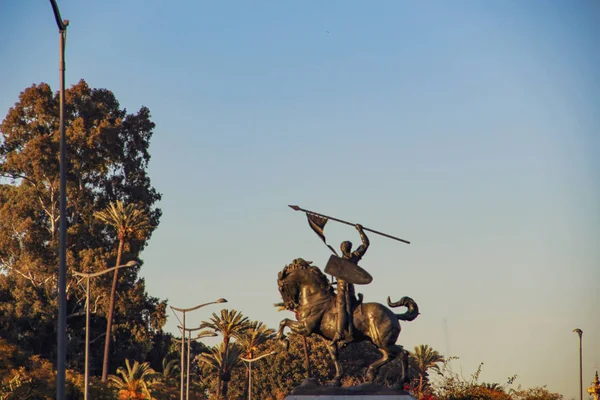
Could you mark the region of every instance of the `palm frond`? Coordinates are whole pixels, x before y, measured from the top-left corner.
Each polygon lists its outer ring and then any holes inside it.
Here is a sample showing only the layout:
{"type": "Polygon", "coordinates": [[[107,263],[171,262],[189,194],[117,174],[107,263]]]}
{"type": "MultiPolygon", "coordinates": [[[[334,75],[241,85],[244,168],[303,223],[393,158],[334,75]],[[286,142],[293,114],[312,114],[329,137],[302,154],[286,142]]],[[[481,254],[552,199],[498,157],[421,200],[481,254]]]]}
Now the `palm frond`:
{"type": "Polygon", "coordinates": [[[117,202],[110,203],[104,210],[95,212],[94,216],[101,221],[108,225],[112,226],[117,232],[117,234],[120,239],[128,237],[136,233],[145,232],[153,228],[148,217],[147,213],[136,204],[129,204],[125,205],[122,201],[115,201],[117,202]]]}

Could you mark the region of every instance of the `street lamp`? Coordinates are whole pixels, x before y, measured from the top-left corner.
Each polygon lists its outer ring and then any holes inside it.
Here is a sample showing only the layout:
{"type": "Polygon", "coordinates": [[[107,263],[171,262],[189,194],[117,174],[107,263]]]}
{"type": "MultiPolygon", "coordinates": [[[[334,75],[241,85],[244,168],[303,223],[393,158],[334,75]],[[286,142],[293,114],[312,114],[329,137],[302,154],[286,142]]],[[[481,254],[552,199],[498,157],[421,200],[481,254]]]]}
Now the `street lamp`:
{"type": "Polygon", "coordinates": [[[59,191],[59,214],[60,218],[59,229],[59,260],[58,283],[58,313],[57,356],[57,375],[56,379],[57,391],[57,400],[65,400],[66,378],[66,306],[66,215],[66,142],[64,124],[65,93],[65,60],[64,62],[66,33],[69,20],[62,20],[58,6],[55,0],[50,1],[59,31],[60,36],[59,43],[59,68],[60,104],[59,108],[60,152],[59,160],[60,160],[59,174],[60,178],[59,191]]]}
{"type": "MultiPolygon", "coordinates": [[[[187,355],[186,382],[187,380],[186,387],[186,400],[189,399],[190,378],[190,374],[191,340],[191,332],[202,328],[187,328],[184,330],[188,332],[188,342],[187,355]]],[[[194,339],[200,339],[206,337],[212,337],[219,336],[215,332],[209,331],[203,331],[198,333],[197,337],[194,339]]],[[[183,330],[183,326],[178,326],[179,330],[183,330]]]]}
{"type": "Polygon", "coordinates": [[[249,372],[248,393],[248,400],[251,400],[252,396],[251,394],[252,390],[252,371],[251,366],[253,361],[256,361],[271,355],[273,355],[277,353],[277,351],[272,351],[272,352],[264,354],[260,356],[253,358],[249,359],[241,357],[239,358],[242,360],[249,363],[249,372]]]}
{"type": "Polygon", "coordinates": [[[88,400],[89,390],[89,372],[88,367],[89,339],[89,329],[90,319],[89,306],[90,278],[99,276],[115,270],[120,268],[129,267],[133,267],[138,265],[138,261],[130,261],[126,264],[117,266],[106,269],[99,272],[93,273],[85,273],[74,271],[73,274],[77,276],[81,276],[86,278],[86,325],[85,332],[86,330],[85,347],[85,367],[84,400],[88,400]]]}
{"type": "Polygon", "coordinates": [[[582,364],[582,339],[583,331],[578,328],[573,330],[573,332],[576,332],[579,336],[579,361],[580,381],[580,400],[583,400],[583,391],[582,364]]]}
{"type": "Polygon", "coordinates": [[[182,335],[181,344],[181,361],[180,365],[181,385],[181,392],[180,399],[184,400],[184,388],[185,382],[184,378],[185,362],[185,318],[186,312],[193,311],[208,305],[227,302],[227,299],[221,298],[213,302],[206,303],[190,308],[184,309],[171,306],[170,307],[172,310],[181,312],[183,313],[182,326],[183,331],[182,335]]]}

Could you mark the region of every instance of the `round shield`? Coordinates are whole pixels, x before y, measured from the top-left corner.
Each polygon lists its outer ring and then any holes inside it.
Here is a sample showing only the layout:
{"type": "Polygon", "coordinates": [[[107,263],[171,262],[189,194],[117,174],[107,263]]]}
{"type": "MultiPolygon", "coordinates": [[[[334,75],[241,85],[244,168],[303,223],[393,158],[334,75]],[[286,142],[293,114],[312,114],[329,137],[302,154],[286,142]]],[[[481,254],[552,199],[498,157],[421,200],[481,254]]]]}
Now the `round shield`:
{"type": "Polygon", "coordinates": [[[371,283],[373,278],[369,273],[356,264],[348,260],[332,255],[331,255],[325,268],[324,272],[349,283],[362,285],[371,283]]]}

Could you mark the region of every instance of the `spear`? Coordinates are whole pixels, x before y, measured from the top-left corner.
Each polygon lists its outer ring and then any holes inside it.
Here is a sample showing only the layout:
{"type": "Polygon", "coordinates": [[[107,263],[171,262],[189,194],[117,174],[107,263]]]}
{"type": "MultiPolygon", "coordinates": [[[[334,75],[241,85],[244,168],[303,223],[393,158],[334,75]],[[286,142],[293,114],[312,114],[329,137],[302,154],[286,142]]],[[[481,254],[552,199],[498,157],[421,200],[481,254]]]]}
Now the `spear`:
{"type": "MultiPolygon", "coordinates": [[[[342,220],[336,218],[321,214],[311,211],[303,209],[296,205],[287,205],[291,208],[296,211],[302,211],[306,213],[315,215],[332,220],[352,226],[355,226],[355,224],[342,220]]],[[[408,244],[410,244],[410,242],[406,240],[378,231],[364,227],[363,228],[364,230],[389,238],[408,244]]]]}

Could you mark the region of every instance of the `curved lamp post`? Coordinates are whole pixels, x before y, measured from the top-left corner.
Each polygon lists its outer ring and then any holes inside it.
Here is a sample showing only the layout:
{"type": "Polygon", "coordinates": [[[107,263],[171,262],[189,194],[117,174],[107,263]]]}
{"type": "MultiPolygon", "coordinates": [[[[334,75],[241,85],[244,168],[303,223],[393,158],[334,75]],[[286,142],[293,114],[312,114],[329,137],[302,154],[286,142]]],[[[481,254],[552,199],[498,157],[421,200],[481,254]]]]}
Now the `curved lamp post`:
{"type": "MultiPolygon", "coordinates": [[[[198,330],[202,328],[187,328],[184,330],[188,332],[188,340],[187,357],[186,380],[186,400],[189,399],[190,378],[190,374],[191,340],[191,332],[198,330]]],[[[200,339],[206,337],[214,337],[218,336],[217,333],[210,331],[203,331],[199,332],[195,340],[200,339]]],[[[178,326],[179,330],[183,330],[183,326],[178,326]]]]}
{"type": "Polygon", "coordinates": [[[191,312],[208,305],[227,302],[227,300],[223,298],[216,300],[217,301],[201,304],[197,306],[185,309],[171,306],[170,307],[172,310],[181,312],[183,313],[182,324],[182,330],[183,330],[181,342],[181,361],[180,365],[181,385],[181,392],[180,399],[184,400],[184,395],[185,391],[184,388],[185,382],[184,378],[185,366],[185,316],[187,312],[191,312]]]}
{"type": "Polygon", "coordinates": [[[583,400],[583,391],[582,364],[582,339],[583,331],[578,328],[573,330],[573,332],[577,333],[579,336],[579,361],[580,381],[580,400],[583,400]]]}
{"type": "Polygon", "coordinates": [[[58,283],[58,323],[57,346],[57,375],[56,379],[57,391],[57,400],[65,400],[66,378],[66,306],[66,223],[66,142],[64,124],[65,92],[65,63],[64,59],[65,51],[66,34],[69,21],[62,19],[56,0],[50,0],[53,11],[60,35],[59,46],[59,68],[60,94],[59,117],[59,129],[60,133],[59,156],[60,163],[59,176],[60,185],[59,196],[59,214],[60,218],[59,227],[59,260],[58,283]]]}
{"type": "Polygon", "coordinates": [[[251,391],[252,393],[252,371],[251,366],[253,361],[256,361],[271,355],[273,355],[277,353],[277,351],[272,351],[272,352],[264,354],[260,356],[253,358],[249,359],[241,357],[239,358],[242,360],[249,363],[249,373],[248,392],[248,400],[251,400],[252,396],[251,391]]]}
{"type": "Polygon", "coordinates": [[[88,368],[89,338],[89,329],[90,319],[89,306],[90,278],[99,276],[108,273],[117,269],[128,267],[133,267],[138,265],[138,261],[130,261],[126,264],[117,266],[105,269],[99,272],[93,273],[85,273],[74,271],[73,274],[77,276],[81,276],[86,278],[86,325],[85,332],[86,330],[85,347],[85,367],[84,400],[88,400],[89,390],[89,372],[88,368]]]}

